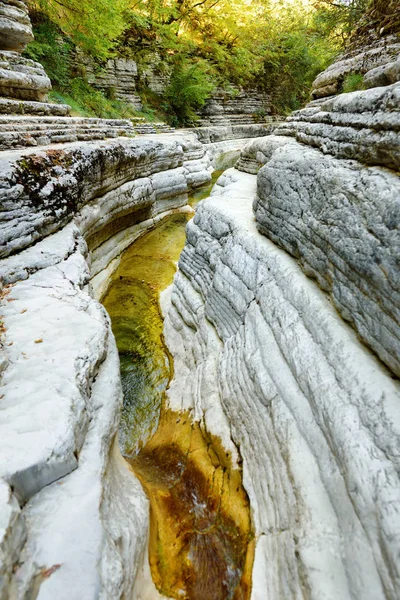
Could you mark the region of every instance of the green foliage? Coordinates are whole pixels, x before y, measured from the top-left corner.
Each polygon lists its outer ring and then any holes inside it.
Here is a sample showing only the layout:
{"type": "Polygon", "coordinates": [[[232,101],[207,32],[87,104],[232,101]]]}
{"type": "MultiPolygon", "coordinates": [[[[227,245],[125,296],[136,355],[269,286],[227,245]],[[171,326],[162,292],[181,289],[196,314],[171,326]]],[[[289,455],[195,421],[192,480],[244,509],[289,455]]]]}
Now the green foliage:
{"type": "Polygon", "coordinates": [[[307,101],[312,82],[318,73],[324,70],[338,52],[339,47],[324,29],[320,27],[319,14],[312,11],[306,12],[299,6],[293,6],[281,11],[279,22],[271,27],[267,44],[264,50],[264,60],[263,67],[259,80],[264,90],[272,96],[273,110],[277,113],[285,113],[297,109],[307,101]]]}
{"type": "Polygon", "coordinates": [[[125,28],[126,24],[125,12],[128,7],[128,0],[61,0],[27,0],[31,10],[44,13],[49,19],[59,27],[62,32],[72,40],[74,44],[79,46],[87,53],[102,59],[107,58],[115,45],[115,41],[125,28]]]}
{"type": "Polygon", "coordinates": [[[196,119],[196,111],[202,107],[214,88],[207,65],[203,61],[199,61],[192,64],[179,61],[175,66],[171,76],[170,83],[164,95],[165,100],[167,104],[166,109],[167,114],[169,108],[173,111],[173,115],[169,119],[172,124],[192,124],[196,119]]]}
{"type": "Polygon", "coordinates": [[[330,29],[333,35],[339,37],[344,42],[349,38],[358,23],[370,4],[370,0],[315,0],[314,5],[317,10],[321,25],[326,29],[330,29]]]}
{"type": "MultiPolygon", "coordinates": [[[[82,69],[78,72],[73,60],[75,45],[92,55],[100,68],[108,57],[114,54],[135,59],[142,77],[138,89],[144,102],[146,119],[166,118],[174,125],[193,123],[199,110],[216,86],[228,90],[236,87],[257,88],[270,94],[274,111],[281,114],[300,107],[307,101],[312,82],[316,75],[325,68],[344,47],[361,16],[372,7],[374,16],[384,0],[296,0],[165,0],[84,0],[28,0],[33,8],[35,40],[27,49],[27,55],[43,63],[58,94],[72,104],[76,112],[90,116],[126,116],[133,110],[116,99],[116,89],[110,88],[103,94],[89,85],[82,69]],[[149,90],[145,74],[149,67],[154,72],[171,74],[170,83],[165,93],[160,96],[149,90]]],[[[391,7],[398,0],[388,0],[391,7]]],[[[356,84],[346,81],[347,87],[356,84]]]]}
{"type": "Polygon", "coordinates": [[[363,81],[363,75],[359,74],[350,74],[345,77],[342,88],[342,92],[344,93],[357,91],[365,89],[363,81]]]}
{"type": "Polygon", "coordinates": [[[52,91],[50,95],[51,100],[60,103],[65,103],[70,105],[72,109],[72,114],[78,116],[106,118],[129,118],[138,114],[130,105],[121,101],[107,98],[101,91],[95,89],[83,78],[76,77],[71,80],[68,91],[52,91]]]}

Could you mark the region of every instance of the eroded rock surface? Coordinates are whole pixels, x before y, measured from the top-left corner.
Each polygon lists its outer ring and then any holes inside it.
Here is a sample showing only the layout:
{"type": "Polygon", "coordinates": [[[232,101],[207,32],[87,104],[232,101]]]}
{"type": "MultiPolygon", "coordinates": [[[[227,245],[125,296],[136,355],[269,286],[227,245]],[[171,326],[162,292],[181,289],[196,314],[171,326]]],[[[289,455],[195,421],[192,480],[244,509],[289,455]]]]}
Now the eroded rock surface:
{"type": "Polygon", "coordinates": [[[389,86],[340,95],[324,101],[317,106],[310,106],[295,112],[274,132],[279,135],[292,136],[298,141],[321,150],[325,154],[329,154],[339,158],[357,159],[362,164],[383,166],[398,171],[400,167],[400,82],[389,86]]]}
{"type": "Polygon", "coordinates": [[[393,67],[396,61],[400,52],[400,42],[399,35],[393,35],[391,36],[386,36],[381,39],[377,38],[368,46],[357,48],[342,56],[324,71],[318,75],[313,84],[312,97],[316,99],[334,95],[341,92],[346,76],[354,74],[362,75],[368,87],[374,87],[377,85],[386,85],[398,80],[398,67],[393,67]]]}
{"type": "Polygon", "coordinates": [[[22,52],[25,48],[27,44],[33,40],[33,34],[26,4],[21,0],[2,0],[0,3],[0,34],[1,40],[0,45],[1,49],[22,52]]]}
{"type": "MultiPolygon", "coordinates": [[[[188,188],[210,181],[212,167],[203,147],[193,136],[189,136],[165,138],[165,142],[158,139],[150,140],[119,140],[94,144],[74,144],[40,150],[39,152],[3,153],[0,165],[1,181],[2,221],[0,225],[0,256],[5,257],[26,247],[61,228],[79,211],[96,198],[104,197],[102,203],[103,219],[98,212],[98,201],[82,215],[89,236],[93,236],[96,229],[104,227],[105,221],[113,221],[129,212],[133,204],[140,202],[140,196],[145,196],[143,207],[157,199],[167,206],[169,198],[180,196],[180,205],[185,204],[188,188]],[[116,194],[106,195],[116,189],[116,194]],[[123,204],[128,199],[128,205],[123,204]]],[[[127,223],[121,219],[114,233],[126,228],[127,223]]],[[[146,219],[153,216],[149,208],[146,219]]]]}
{"type": "Polygon", "coordinates": [[[247,147],[240,168],[263,166],[258,175],[258,195],[254,209],[259,230],[299,260],[306,274],[316,279],[322,289],[329,292],[335,305],[345,319],[353,325],[361,338],[396,375],[400,375],[400,299],[398,258],[400,245],[400,181],[398,175],[400,164],[399,132],[400,128],[400,83],[342,95],[295,113],[274,132],[279,136],[266,138],[247,147]]]}
{"type": "MultiPolygon", "coordinates": [[[[256,540],[252,600],[308,597],[321,599],[395,599],[399,594],[397,549],[400,537],[400,523],[396,506],[400,499],[398,473],[400,421],[399,388],[379,361],[359,342],[354,332],[340,317],[325,294],[302,271],[295,260],[257,231],[250,206],[256,192],[256,176],[230,169],[222,176],[211,198],[203,202],[187,228],[187,242],[179,264],[165,326],[166,339],[175,360],[175,376],[169,391],[169,406],[176,411],[189,410],[202,427],[220,438],[225,448],[243,459],[243,482],[251,503],[256,540]]],[[[282,161],[294,146],[288,145],[276,151],[282,161]]],[[[297,162],[305,153],[303,146],[297,149],[297,162]]],[[[280,179],[282,187],[291,176],[290,172],[280,179]]]]}
{"type": "Polygon", "coordinates": [[[271,111],[271,100],[268,94],[259,91],[255,89],[232,88],[229,92],[222,89],[217,89],[207,101],[200,114],[200,122],[201,126],[228,126],[261,122],[271,111]]]}
{"type": "Polygon", "coordinates": [[[31,152],[3,154],[2,224],[5,244],[0,269],[1,284],[1,343],[0,480],[1,516],[0,547],[2,585],[1,597],[53,599],[130,597],[147,543],[148,507],[144,492],[119,455],[115,440],[122,398],[117,351],[106,311],[93,297],[89,278],[108,264],[140,231],[153,225],[157,216],[186,203],[189,189],[210,180],[210,160],[193,135],[169,140],[130,140],[43,150],[37,154],[31,152]]]}
{"type": "Polygon", "coordinates": [[[254,546],[251,526],[249,501],[242,485],[242,475],[239,466],[232,463],[231,456],[221,444],[219,439],[212,436],[185,412],[163,411],[157,431],[137,456],[130,461],[150,499],[151,511],[149,549],[150,564],[154,582],[167,597],[178,598],[218,600],[245,600],[250,598],[254,546]]]}

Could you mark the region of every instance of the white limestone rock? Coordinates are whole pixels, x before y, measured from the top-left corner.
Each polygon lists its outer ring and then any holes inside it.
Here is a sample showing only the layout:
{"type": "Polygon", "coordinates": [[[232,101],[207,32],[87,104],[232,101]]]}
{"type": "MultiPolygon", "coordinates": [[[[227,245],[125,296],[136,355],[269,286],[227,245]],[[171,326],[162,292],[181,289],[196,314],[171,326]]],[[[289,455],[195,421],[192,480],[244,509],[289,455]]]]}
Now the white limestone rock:
{"type": "MultiPolygon", "coordinates": [[[[35,272],[28,278],[12,285],[2,303],[3,320],[6,331],[3,342],[4,348],[9,364],[2,377],[2,410],[0,416],[0,475],[10,483],[22,504],[47,484],[70,472],[77,467],[78,458],[92,415],[90,391],[99,366],[105,357],[109,325],[103,308],[91,300],[84,288],[89,278],[89,271],[83,255],[78,250],[69,255],[66,250],[62,261],[35,272]]],[[[19,256],[22,264],[25,256],[19,256]]]]}
{"type": "Polygon", "coordinates": [[[123,58],[112,58],[102,65],[102,69],[98,70],[98,65],[92,57],[87,56],[77,47],[74,63],[81,68],[83,68],[87,79],[92,86],[101,90],[107,95],[118,99],[132,105],[137,110],[142,110],[143,108],[140,97],[137,92],[136,85],[138,74],[137,64],[134,60],[123,58]]]}
{"type": "Polygon", "coordinates": [[[186,203],[189,186],[210,181],[210,159],[193,135],[170,138],[89,145],[49,148],[39,153],[3,153],[1,226],[11,243],[0,262],[1,341],[0,480],[0,598],[78,599],[99,597],[105,600],[132,597],[137,573],[144,563],[148,536],[148,502],[141,487],[121,456],[115,439],[122,397],[118,356],[108,317],[103,307],[92,296],[90,262],[86,240],[94,246],[93,261],[98,276],[132,239],[135,233],[126,221],[133,216],[137,235],[174,207],[186,203]],[[29,159],[38,179],[25,194],[15,172],[16,161],[29,159]],[[143,215],[149,207],[149,219],[136,218],[143,215]]]}
{"type": "Polygon", "coordinates": [[[255,175],[259,172],[260,167],[267,163],[276,149],[293,141],[290,137],[286,137],[282,135],[277,136],[272,134],[265,137],[257,138],[248,143],[243,147],[238,160],[235,166],[238,170],[255,175]]]}
{"type": "Polygon", "coordinates": [[[258,196],[254,204],[254,211],[259,230],[298,259],[307,275],[315,278],[320,286],[328,292],[341,315],[353,325],[361,338],[395,374],[400,375],[400,281],[398,261],[400,246],[400,180],[396,174],[388,170],[375,167],[365,167],[354,161],[345,161],[322,155],[319,151],[301,145],[294,142],[276,150],[271,159],[260,171],[258,177],[258,196]]]}
{"type": "Polygon", "coordinates": [[[232,124],[197,127],[193,130],[200,141],[204,144],[208,144],[227,140],[259,137],[270,134],[276,126],[278,122],[273,122],[269,124],[258,123],[256,124],[232,124]]]}
{"type": "MultiPolygon", "coordinates": [[[[364,75],[376,68],[383,67],[392,63],[396,60],[400,52],[400,42],[397,36],[386,36],[381,39],[376,39],[370,46],[356,49],[342,56],[328,67],[326,70],[319,74],[313,83],[312,90],[312,97],[316,99],[338,94],[342,91],[342,86],[346,76],[353,74],[357,74],[364,75]]],[[[373,85],[373,79],[370,79],[370,84],[373,85]]],[[[370,75],[366,75],[367,82],[370,75]]],[[[378,79],[377,84],[381,85],[378,79]]]]}
{"type": "MultiPolygon", "coordinates": [[[[150,139],[121,139],[103,142],[67,144],[61,147],[15,152],[3,153],[0,162],[0,258],[21,250],[63,227],[81,210],[92,201],[104,196],[105,202],[114,202],[113,210],[109,220],[124,216],[127,212],[122,202],[117,210],[114,199],[106,194],[140,178],[153,177],[155,200],[168,204],[167,199],[177,197],[178,187],[181,205],[186,204],[187,191],[191,188],[210,181],[210,161],[203,147],[192,133],[182,136],[172,135],[154,136],[150,139]]],[[[123,202],[125,195],[121,190],[115,193],[123,202]]],[[[119,228],[124,229],[124,223],[120,221],[119,228]]],[[[102,214],[107,215],[107,208],[102,214]]]]}
{"type": "Polygon", "coordinates": [[[330,154],[339,158],[355,159],[367,165],[380,165],[397,171],[400,167],[400,82],[389,86],[341,95],[293,113],[276,131],[276,135],[293,136],[297,141],[319,149],[325,154],[330,154]]]}
{"type": "Polygon", "coordinates": [[[214,196],[200,204],[187,229],[187,241],[172,290],[171,303],[165,323],[165,337],[174,358],[174,378],[169,391],[169,403],[174,410],[187,409],[211,432],[220,435],[226,448],[243,457],[243,482],[250,499],[256,538],[256,553],[253,574],[252,600],[301,598],[355,600],[396,598],[400,595],[398,550],[400,539],[400,521],[397,507],[400,500],[399,467],[400,416],[399,387],[382,365],[357,339],[352,329],[342,320],[325,295],[301,270],[294,259],[257,232],[250,204],[256,192],[256,177],[231,170],[219,181],[214,196]]]}
{"type": "Polygon", "coordinates": [[[11,283],[3,288],[1,312],[5,328],[1,341],[8,363],[2,374],[0,425],[0,559],[5,597],[64,598],[70,600],[95,597],[114,598],[131,596],[136,571],[147,541],[147,501],[139,484],[125,465],[114,442],[122,397],[118,356],[108,318],[103,307],[90,296],[88,283],[90,274],[86,260],[87,248],[82,235],[73,223],[62,230],[20,253],[2,261],[1,277],[11,283]],[[124,484],[126,494],[124,507],[113,485],[117,480],[124,484]]]}
{"type": "Polygon", "coordinates": [[[33,34],[26,4],[21,0],[2,0],[0,3],[0,50],[10,50],[20,52],[24,50],[27,44],[33,40],[33,34]]]}
{"type": "Polygon", "coordinates": [[[17,561],[27,536],[25,523],[22,517],[19,505],[9,486],[5,481],[0,479],[0,597],[2,600],[8,598],[8,591],[12,576],[13,568],[17,561]]]}
{"type": "Polygon", "coordinates": [[[369,88],[390,85],[400,80],[400,57],[394,61],[373,69],[372,69],[365,74],[363,78],[364,87],[369,88]]]}
{"type": "Polygon", "coordinates": [[[51,83],[42,66],[38,63],[29,59],[22,57],[16,52],[2,50],[0,53],[0,95],[5,97],[31,101],[47,101],[47,95],[51,88],[51,83]]]}

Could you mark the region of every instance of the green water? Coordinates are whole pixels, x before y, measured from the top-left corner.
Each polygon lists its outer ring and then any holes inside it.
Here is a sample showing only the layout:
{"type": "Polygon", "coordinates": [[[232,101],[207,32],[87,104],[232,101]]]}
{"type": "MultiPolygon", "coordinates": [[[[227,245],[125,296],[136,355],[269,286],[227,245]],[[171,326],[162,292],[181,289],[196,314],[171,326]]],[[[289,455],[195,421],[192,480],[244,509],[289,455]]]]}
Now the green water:
{"type": "MultiPolygon", "coordinates": [[[[163,339],[163,321],[159,304],[159,294],[172,283],[179,257],[185,242],[185,227],[192,214],[175,213],[165,218],[154,228],[135,241],[122,255],[119,267],[113,275],[103,303],[110,316],[120,356],[121,372],[124,400],[119,433],[121,450],[125,456],[132,457],[137,454],[157,428],[163,396],[170,380],[171,370],[170,360],[163,339]]],[[[193,208],[203,199],[209,196],[211,189],[221,172],[214,172],[211,183],[198,189],[189,197],[189,203],[193,208]]]]}

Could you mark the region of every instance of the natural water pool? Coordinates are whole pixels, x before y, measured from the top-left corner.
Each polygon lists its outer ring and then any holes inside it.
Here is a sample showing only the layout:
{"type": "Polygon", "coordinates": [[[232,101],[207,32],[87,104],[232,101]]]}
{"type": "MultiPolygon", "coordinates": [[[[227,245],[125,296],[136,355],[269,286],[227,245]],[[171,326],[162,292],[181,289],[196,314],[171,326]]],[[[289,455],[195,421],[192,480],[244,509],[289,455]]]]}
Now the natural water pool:
{"type": "MultiPolygon", "coordinates": [[[[110,316],[119,351],[124,399],[119,435],[121,450],[140,480],[150,500],[149,560],[153,579],[159,591],[167,597],[191,600],[247,600],[250,596],[254,546],[249,501],[242,484],[242,471],[235,466],[219,440],[192,421],[189,413],[173,413],[163,403],[168,384],[173,375],[173,363],[163,339],[163,320],[159,303],[159,294],[172,283],[179,257],[185,242],[185,226],[194,213],[178,212],[170,215],[136,241],[124,252],[103,301],[110,316]]],[[[214,172],[211,183],[195,191],[188,200],[192,207],[209,195],[213,185],[221,172],[214,172]]]]}
{"type": "MultiPolygon", "coordinates": [[[[172,283],[179,257],[185,242],[185,226],[193,214],[177,212],[169,215],[153,228],[138,239],[123,253],[119,266],[113,275],[111,283],[102,301],[111,318],[112,326],[120,356],[122,385],[124,394],[124,401],[119,432],[121,451],[126,456],[134,456],[157,427],[162,398],[170,378],[172,365],[163,338],[163,322],[159,302],[160,293],[172,283]]],[[[192,192],[188,202],[193,209],[203,199],[209,196],[212,188],[222,171],[215,171],[210,183],[192,192]]]]}

